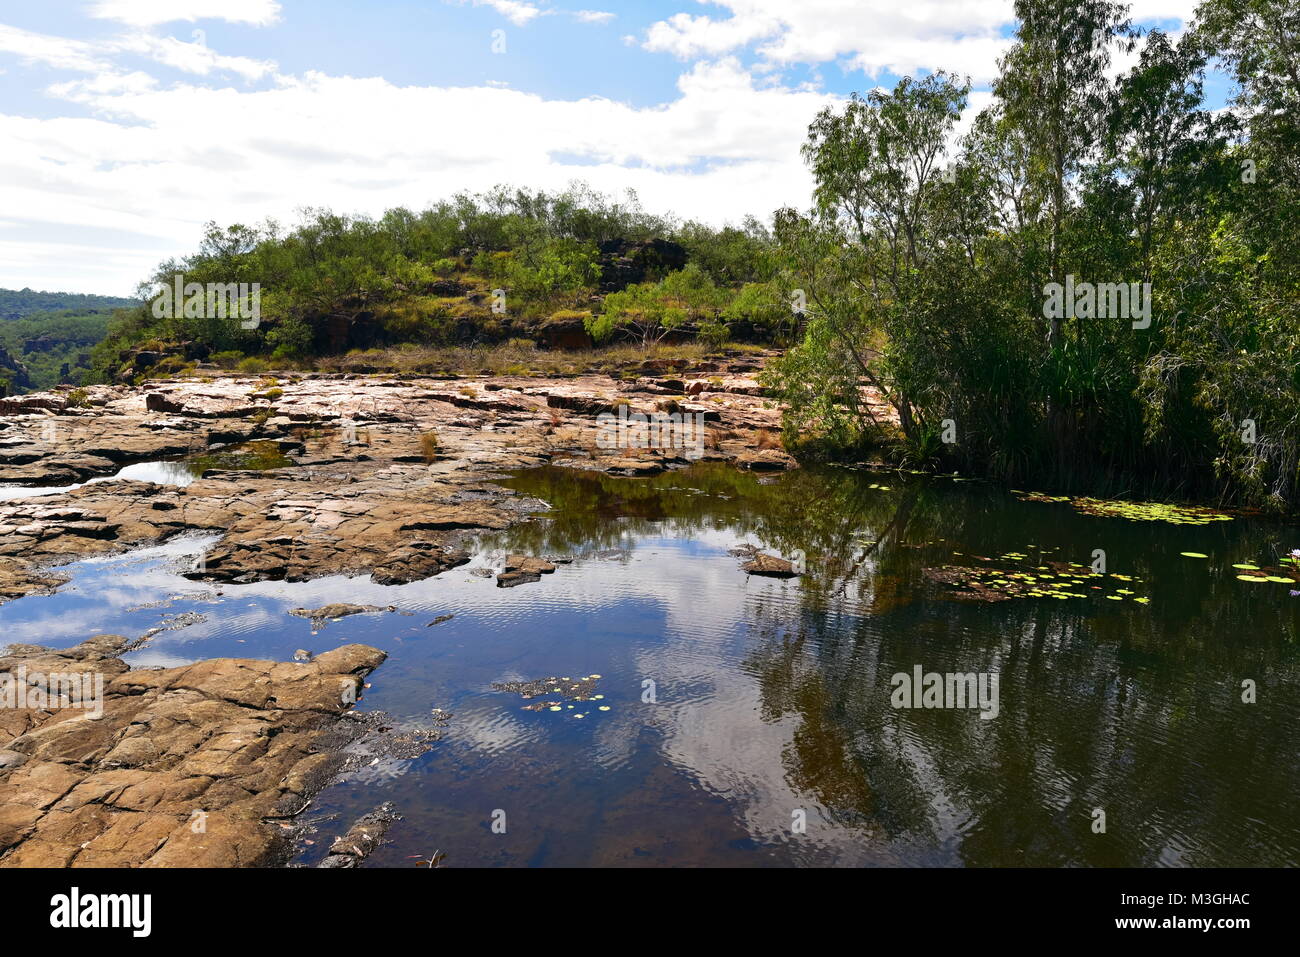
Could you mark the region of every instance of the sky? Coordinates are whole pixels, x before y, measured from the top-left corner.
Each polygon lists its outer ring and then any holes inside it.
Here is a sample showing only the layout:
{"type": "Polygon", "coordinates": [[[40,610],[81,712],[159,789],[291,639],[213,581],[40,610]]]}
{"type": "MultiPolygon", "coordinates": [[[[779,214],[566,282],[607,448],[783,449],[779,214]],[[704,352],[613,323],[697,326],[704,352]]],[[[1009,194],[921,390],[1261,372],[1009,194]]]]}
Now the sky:
{"type": "MultiPolygon", "coordinates": [[[[451,0],[0,0],[0,287],[131,295],[162,260],[194,251],[206,222],[257,224],[271,217],[290,226],[306,206],[374,216],[395,205],[419,208],[457,192],[505,184],[554,189],[579,179],[611,194],[634,188],[646,209],[719,225],[808,203],[812,184],[798,153],[809,123],[820,108],[907,76],[945,68],[973,82],[970,115],[987,103],[997,61],[1015,28],[1009,0],[451,0]]],[[[1177,32],[1190,16],[1194,0],[1135,0],[1134,22],[1177,32]]]]}

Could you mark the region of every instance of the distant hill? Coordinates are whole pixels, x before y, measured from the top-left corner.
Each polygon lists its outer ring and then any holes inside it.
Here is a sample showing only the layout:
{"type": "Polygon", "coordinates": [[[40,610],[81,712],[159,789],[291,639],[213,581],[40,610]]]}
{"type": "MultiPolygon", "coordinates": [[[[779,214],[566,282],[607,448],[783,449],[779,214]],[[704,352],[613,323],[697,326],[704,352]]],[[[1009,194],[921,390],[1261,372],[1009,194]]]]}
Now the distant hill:
{"type": "Polygon", "coordinates": [[[78,384],[88,368],[93,348],[106,337],[110,317],[116,309],[138,305],[138,300],[108,296],[27,290],[0,289],[0,395],[49,389],[60,382],[78,384]]]}
{"type": "Polygon", "coordinates": [[[106,311],[137,304],[135,299],[88,294],[36,291],[29,288],[18,290],[0,289],[0,320],[21,320],[36,313],[54,312],[63,313],[88,313],[106,311]]]}

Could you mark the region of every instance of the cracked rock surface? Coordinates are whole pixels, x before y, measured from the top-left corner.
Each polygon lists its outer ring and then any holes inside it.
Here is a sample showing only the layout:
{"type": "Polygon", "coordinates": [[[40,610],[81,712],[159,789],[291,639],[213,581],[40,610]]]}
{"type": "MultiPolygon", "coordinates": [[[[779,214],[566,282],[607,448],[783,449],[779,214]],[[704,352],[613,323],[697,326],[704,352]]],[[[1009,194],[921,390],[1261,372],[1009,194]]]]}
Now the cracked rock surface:
{"type": "Polygon", "coordinates": [[[216,582],[296,581],[336,574],[367,575],[383,585],[426,579],[469,560],[461,543],[474,534],[507,528],[527,513],[519,497],[491,481],[504,470],[550,464],[630,475],[650,475],[699,460],[726,461],[752,469],[789,468],[793,460],[774,445],[781,410],[763,398],[754,378],[721,368],[710,378],[689,380],[694,392],[664,399],[685,382],[644,373],[631,382],[600,374],[572,378],[476,377],[452,381],[401,375],[312,374],[278,377],[279,398],[268,401],[266,379],[238,375],[148,382],[140,386],[89,386],[85,406],[64,409],[65,393],[44,393],[10,400],[0,420],[0,485],[50,485],[111,476],[126,463],[192,456],[253,441],[273,442],[290,464],[261,471],[210,469],[186,487],[122,479],[97,482],[67,491],[0,502],[0,601],[56,589],[62,582],[48,567],[97,554],[155,545],[186,532],[221,536],[189,577],[216,582]],[[604,448],[596,416],[618,407],[640,414],[700,414],[707,423],[701,450],[656,441],[637,423],[620,447],[604,448]]]}
{"type": "Polygon", "coordinates": [[[67,650],[12,645],[0,660],[0,679],[45,687],[53,674],[103,676],[102,713],[84,707],[0,708],[0,867],[127,866],[265,866],[281,862],[290,850],[284,827],[334,775],[342,759],[338,750],[356,732],[345,714],[359,695],[364,677],[385,660],[384,652],[358,643],[336,648],[305,663],[219,658],[175,668],[133,671],[119,658],[128,640],[115,636],[99,636],[67,650]]]}

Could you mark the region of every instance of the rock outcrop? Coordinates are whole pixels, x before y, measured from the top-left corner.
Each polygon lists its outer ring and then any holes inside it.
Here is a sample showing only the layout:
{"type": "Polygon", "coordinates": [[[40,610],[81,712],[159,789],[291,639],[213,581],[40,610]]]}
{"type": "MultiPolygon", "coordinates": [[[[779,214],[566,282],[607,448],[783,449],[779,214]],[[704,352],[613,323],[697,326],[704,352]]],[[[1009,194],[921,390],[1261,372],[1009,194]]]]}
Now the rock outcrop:
{"type": "Polygon", "coordinates": [[[359,733],[348,712],[361,693],[364,678],[386,658],[382,651],[362,645],[343,645],[306,662],[215,659],[175,668],[133,671],[119,658],[128,640],[101,635],[67,650],[12,645],[0,660],[0,693],[13,693],[20,682],[27,707],[0,708],[0,867],[139,866],[151,867],[262,866],[281,862],[291,849],[285,826],[334,775],[342,764],[341,747],[359,733]],[[58,688],[97,686],[99,692],[87,698],[57,700],[58,688]]]}
{"type": "Polygon", "coordinates": [[[31,387],[29,372],[25,365],[19,361],[0,346],[0,399],[9,394],[23,391],[31,387]]]}
{"type": "Polygon", "coordinates": [[[558,380],[526,376],[468,377],[453,381],[412,375],[307,374],[266,379],[241,375],[150,381],[137,386],[90,386],[75,408],[61,391],[21,397],[0,421],[0,484],[69,485],[112,475],[128,463],[211,455],[254,440],[277,452],[261,469],[210,468],[188,487],[123,480],[94,482],[69,492],[0,501],[0,601],[57,587],[60,581],[43,569],[52,564],[159,543],[188,532],[220,536],[188,577],[217,582],[296,581],[336,574],[367,575],[380,584],[399,584],[434,576],[468,561],[467,540],[482,533],[502,530],[526,516],[528,505],[492,480],[505,470],[551,464],[628,476],[649,475],[701,461],[730,462],[754,469],[789,468],[794,461],[777,446],[781,410],[763,396],[752,378],[753,358],[743,356],[702,367],[681,361],[643,363],[632,380],[593,374],[558,380]],[[673,415],[693,424],[690,436],[654,424],[653,417],[673,415]],[[610,435],[599,416],[625,410],[627,427],[610,435]],[[679,391],[688,380],[700,384],[693,396],[679,391]]]}
{"type": "Polygon", "coordinates": [[[687,249],[679,244],[668,240],[656,238],[637,242],[620,239],[605,241],[599,244],[599,261],[601,268],[601,280],[600,287],[603,292],[619,291],[629,285],[652,280],[684,267],[688,259],[687,249]]]}

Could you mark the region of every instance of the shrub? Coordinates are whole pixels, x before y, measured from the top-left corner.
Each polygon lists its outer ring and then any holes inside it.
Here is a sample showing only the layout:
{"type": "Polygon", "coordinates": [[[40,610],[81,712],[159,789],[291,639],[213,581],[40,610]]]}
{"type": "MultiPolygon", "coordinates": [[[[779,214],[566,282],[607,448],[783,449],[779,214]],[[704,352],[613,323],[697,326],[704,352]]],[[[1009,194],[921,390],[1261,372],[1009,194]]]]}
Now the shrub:
{"type": "Polygon", "coordinates": [[[698,338],[708,347],[714,349],[721,348],[727,340],[730,331],[726,323],[715,321],[710,321],[702,324],[699,329],[698,338]]]}
{"type": "Polygon", "coordinates": [[[431,430],[420,435],[420,445],[421,451],[426,463],[431,463],[435,461],[439,453],[440,449],[437,433],[431,430]]]}
{"type": "Polygon", "coordinates": [[[220,368],[228,370],[233,370],[238,366],[239,362],[245,358],[244,353],[238,350],[229,350],[215,353],[211,357],[211,361],[220,368]]]}
{"type": "Polygon", "coordinates": [[[273,347],[273,358],[295,358],[309,353],[313,343],[313,334],[311,328],[300,320],[291,318],[280,321],[271,328],[266,337],[267,343],[273,347]]]}

